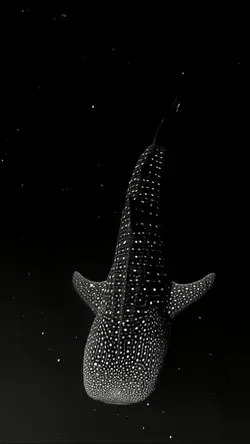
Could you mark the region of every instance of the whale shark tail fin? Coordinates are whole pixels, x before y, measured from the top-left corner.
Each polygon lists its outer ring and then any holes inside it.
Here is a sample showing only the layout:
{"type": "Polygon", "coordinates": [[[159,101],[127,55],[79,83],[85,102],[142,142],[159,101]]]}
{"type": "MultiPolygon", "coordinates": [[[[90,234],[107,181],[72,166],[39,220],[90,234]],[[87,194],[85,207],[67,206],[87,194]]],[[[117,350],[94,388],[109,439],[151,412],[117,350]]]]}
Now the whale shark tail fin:
{"type": "Polygon", "coordinates": [[[106,281],[97,282],[89,280],[83,277],[79,272],[75,271],[73,274],[72,281],[74,287],[76,291],[79,295],[84,301],[91,309],[94,313],[96,315],[98,311],[101,306],[103,300],[104,292],[106,281]]]}
{"type": "Polygon", "coordinates": [[[191,283],[185,284],[180,284],[173,282],[172,283],[168,309],[168,313],[171,319],[184,310],[190,305],[194,302],[198,300],[203,296],[210,290],[213,285],[215,279],[216,273],[210,273],[201,279],[197,281],[191,283]]]}
{"type": "Polygon", "coordinates": [[[162,144],[160,142],[160,138],[161,132],[163,128],[163,126],[165,122],[165,118],[162,118],[162,119],[158,127],[153,139],[152,145],[158,145],[162,144]]]}
{"type": "Polygon", "coordinates": [[[181,131],[182,133],[185,126],[183,128],[184,120],[187,121],[193,112],[193,99],[191,94],[182,92],[176,95],[175,99],[171,107],[168,108],[158,127],[153,139],[152,145],[158,145],[165,146],[171,143],[175,144],[179,137],[178,133],[181,131]]]}

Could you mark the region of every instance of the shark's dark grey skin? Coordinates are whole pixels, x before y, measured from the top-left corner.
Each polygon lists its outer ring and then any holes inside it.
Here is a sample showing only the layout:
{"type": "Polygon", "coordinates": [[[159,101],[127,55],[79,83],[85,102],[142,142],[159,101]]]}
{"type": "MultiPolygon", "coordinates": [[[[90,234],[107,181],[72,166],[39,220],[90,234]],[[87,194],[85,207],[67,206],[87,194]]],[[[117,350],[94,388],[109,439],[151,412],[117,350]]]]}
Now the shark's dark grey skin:
{"type": "Polygon", "coordinates": [[[112,404],[131,404],[143,401],[153,392],[167,351],[170,335],[171,321],[176,315],[203,296],[212,287],[216,273],[210,273],[202,279],[188,284],[178,284],[170,280],[164,265],[160,210],[160,188],[164,165],[168,161],[166,146],[161,144],[158,130],[152,144],[142,153],[137,162],[128,185],[124,209],[123,209],[113,265],[105,282],[92,282],[75,271],[73,275],[73,284],[76,291],[92,310],[95,316],[85,347],[83,365],[83,381],[86,392],[93,399],[112,404]]]}

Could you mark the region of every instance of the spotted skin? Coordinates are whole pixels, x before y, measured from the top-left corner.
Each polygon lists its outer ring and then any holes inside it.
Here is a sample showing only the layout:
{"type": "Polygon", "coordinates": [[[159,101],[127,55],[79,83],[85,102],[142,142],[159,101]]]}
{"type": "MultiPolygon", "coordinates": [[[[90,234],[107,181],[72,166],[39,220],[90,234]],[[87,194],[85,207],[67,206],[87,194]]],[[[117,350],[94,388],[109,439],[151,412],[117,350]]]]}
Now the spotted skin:
{"type": "Polygon", "coordinates": [[[162,231],[160,212],[160,188],[164,164],[167,160],[165,147],[157,142],[158,130],[152,144],[140,155],[129,183],[122,215],[113,264],[106,281],[92,282],[76,271],[73,275],[73,284],[76,291],[92,310],[95,316],[85,347],[83,363],[83,381],[86,392],[92,399],[111,404],[130,404],[144,401],[154,390],[168,347],[172,319],[179,313],[201,297],[212,287],[216,273],[211,273],[200,280],[189,284],[180,284],[170,281],[164,265],[162,231]]]}

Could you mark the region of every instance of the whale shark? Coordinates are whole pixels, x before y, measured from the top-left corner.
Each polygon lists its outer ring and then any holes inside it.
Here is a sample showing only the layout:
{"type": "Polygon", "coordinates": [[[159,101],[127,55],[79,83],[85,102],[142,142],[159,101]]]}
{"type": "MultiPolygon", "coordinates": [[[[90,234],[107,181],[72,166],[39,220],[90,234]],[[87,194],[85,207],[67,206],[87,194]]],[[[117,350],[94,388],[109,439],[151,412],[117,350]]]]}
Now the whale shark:
{"type": "MultiPolygon", "coordinates": [[[[168,348],[172,321],[180,313],[207,293],[214,283],[216,273],[210,273],[201,279],[191,283],[181,284],[171,280],[166,269],[163,251],[162,221],[160,203],[161,182],[163,177],[164,166],[168,161],[167,141],[163,142],[161,135],[167,123],[164,117],[158,127],[152,143],[141,154],[134,168],[127,190],[112,267],[105,281],[91,281],[75,271],[72,278],[74,289],[90,308],[95,316],[85,346],[83,361],[83,382],[86,393],[90,398],[109,404],[121,404],[126,405],[144,401],[154,392],[168,348]]],[[[179,105],[176,112],[180,110],[179,105]]]]}

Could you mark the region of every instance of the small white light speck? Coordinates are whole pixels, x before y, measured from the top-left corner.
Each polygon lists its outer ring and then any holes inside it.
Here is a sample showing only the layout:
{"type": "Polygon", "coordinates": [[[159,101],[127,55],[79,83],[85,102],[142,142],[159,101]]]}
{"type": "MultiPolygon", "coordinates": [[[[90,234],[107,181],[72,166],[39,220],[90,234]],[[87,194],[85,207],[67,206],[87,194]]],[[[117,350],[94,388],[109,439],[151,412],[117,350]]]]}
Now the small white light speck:
{"type": "Polygon", "coordinates": [[[60,362],[62,360],[59,358],[58,357],[57,362],[60,362]]]}
{"type": "Polygon", "coordinates": [[[43,335],[44,335],[44,332],[40,333],[43,335]]]}
{"type": "Polygon", "coordinates": [[[160,412],[163,414],[166,412],[163,410],[160,412]]]}
{"type": "Polygon", "coordinates": [[[96,108],[95,107],[94,103],[92,106],[92,109],[96,108]]]}
{"type": "Polygon", "coordinates": [[[147,408],[150,404],[148,401],[146,405],[147,405],[147,408]]]}
{"type": "Polygon", "coordinates": [[[1,159],[2,164],[4,161],[4,159],[1,159]]]}
{"type": "Polygon", "coordinates": [[[172,439],[173,436],[171,435],[170,434],[169,439],[172,439]]]}
{"type": "Polygon", "coordinates": [[[209,353],[209,356],[212,356],[212,353],[209,353]]]}
{"type": "Polygon", "coordinates": [[[78,336],[75,336],[76,339],[78,339],[78,336]]]}
{"type": "Polygon", "coordinates": [[[145,426],[142,426],[142,430],[146,429],[145,428],[145,426]]]}
{"type": "Polygon", "coordinates": [[[178,367],[178,371],[180,371],[180,367],[178,367]]]}

